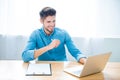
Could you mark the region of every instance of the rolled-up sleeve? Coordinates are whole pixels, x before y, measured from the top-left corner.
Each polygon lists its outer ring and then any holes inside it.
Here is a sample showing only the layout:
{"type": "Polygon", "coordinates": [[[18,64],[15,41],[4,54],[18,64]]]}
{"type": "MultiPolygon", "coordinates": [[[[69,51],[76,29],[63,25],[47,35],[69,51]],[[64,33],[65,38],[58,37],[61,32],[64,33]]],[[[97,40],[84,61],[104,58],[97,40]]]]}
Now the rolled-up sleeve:
{"type": "Polygon", "coordinates": [[[71,38],[67,32],[65,32],[65,42],[68,49],[68,50],[74,58],[78,61],[79,61],[79,59],[84,57],[85,58],[87,57],[83,54],[81,52],[74,44],[71,38]]]}
{"type": "Polygon", "coordinates": [[[34,60],[34,50],[26,50],[28,51],[24,51],[22,54],[22,58],[24,62],[28,62],[32,60],[34,60]]]}
{"type": "Polygon", "coordinates": [[[22,58],[24,62],[28,62],[32,60],[34,60],[34,51],[36,47],[36,43],[35,32],[33,32],[30,37],[27,43],[26,47],[22,53],[22,58]]]}

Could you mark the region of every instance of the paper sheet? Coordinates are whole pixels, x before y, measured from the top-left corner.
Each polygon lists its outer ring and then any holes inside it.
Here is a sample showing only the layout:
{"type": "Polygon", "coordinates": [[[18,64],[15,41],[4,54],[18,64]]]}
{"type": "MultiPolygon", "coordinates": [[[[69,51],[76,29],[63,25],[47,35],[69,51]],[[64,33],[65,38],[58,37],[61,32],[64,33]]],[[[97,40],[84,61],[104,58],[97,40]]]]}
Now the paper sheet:
{"type": "Polygon", "coordinates": [[[41,63],[43,64],[29,64],[26,74],[26,75],[30,76],[28,75],[33,76],[35,75],[36,76],[48,76],[52,75],[51,70],[51,64],[47,64],[41,63]]]}

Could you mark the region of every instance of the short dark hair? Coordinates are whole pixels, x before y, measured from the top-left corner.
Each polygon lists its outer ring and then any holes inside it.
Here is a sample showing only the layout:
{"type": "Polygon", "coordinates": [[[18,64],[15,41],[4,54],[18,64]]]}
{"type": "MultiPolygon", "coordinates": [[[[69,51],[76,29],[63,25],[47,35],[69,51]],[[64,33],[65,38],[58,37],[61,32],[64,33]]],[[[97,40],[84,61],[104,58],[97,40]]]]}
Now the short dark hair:
{"type": "Polygon", "coordinates": [[[39,13],[40,17],[43,19],[44,19],[48,16],[55,16],[56,14],[56,10],[50,7],[46,7],[42,9],[39,13]]]}

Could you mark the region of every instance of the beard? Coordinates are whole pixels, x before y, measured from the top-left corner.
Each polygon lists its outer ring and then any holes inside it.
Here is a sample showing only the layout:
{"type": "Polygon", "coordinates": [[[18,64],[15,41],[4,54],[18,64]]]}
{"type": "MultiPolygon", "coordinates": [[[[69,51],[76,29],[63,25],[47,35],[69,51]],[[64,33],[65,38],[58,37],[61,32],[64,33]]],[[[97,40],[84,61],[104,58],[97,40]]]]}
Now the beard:
{"type": "Polygon", "coordinates": [[[54,27],[53,29],[45,28],[44,27],[45,31],[46,31],[50,34],[54,31],[54,27]]]}
{"type": "Polygon", "coordinates": [[[48,31],[50,33],[54,32],[53,31],[53,30],[46,29],[46,31],[48,31]]]}

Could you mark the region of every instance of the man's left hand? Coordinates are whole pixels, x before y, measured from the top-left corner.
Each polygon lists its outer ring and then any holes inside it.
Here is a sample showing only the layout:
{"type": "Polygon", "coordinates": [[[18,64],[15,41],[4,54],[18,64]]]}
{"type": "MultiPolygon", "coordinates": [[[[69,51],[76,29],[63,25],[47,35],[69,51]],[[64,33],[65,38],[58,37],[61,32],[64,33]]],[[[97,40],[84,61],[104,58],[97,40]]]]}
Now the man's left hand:
{"type": "Polygon", "coordinates": [[[85,58],[81,58],[79,61],[80,63],[85,64],[87,59],[85,58]]]}

